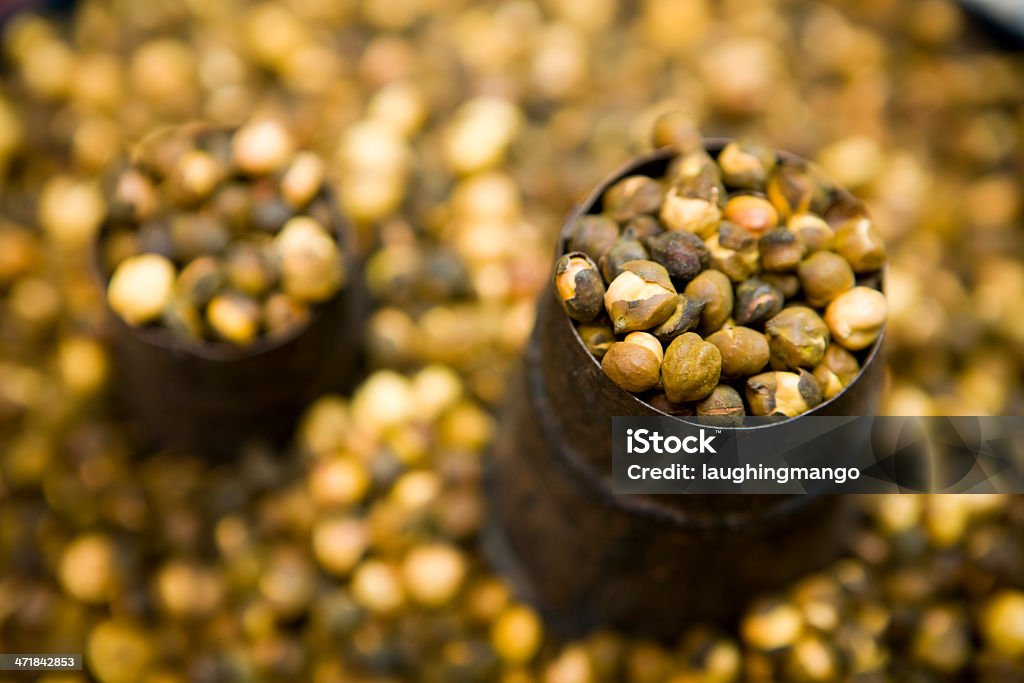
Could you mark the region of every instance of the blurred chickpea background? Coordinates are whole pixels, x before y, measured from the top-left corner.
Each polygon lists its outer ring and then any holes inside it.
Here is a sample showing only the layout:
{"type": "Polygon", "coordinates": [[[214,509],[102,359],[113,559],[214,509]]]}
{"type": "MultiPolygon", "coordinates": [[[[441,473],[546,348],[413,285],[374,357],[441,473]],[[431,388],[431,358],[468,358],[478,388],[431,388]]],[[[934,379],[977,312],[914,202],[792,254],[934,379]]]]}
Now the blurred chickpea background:
{"type": "Polygon", "coordinates": [[[887,413],[899,415],[1019,414],[1024,406],[1023,58],[997,44],[950,0],[642,0],[282,0],[85,0],[62,14],[15,12],[3,26],[0,96],[0,652],[85,653],[85,672],[38,675],[46,683],[497,681],[523,683],[750,681],[1024,680],[1024,500],[1007,496],[866,497],[848,558],[750,606],[735,633],[697,626],[667,645],[604,631],[570,643],[556,638],[487,566],[480,549],[481,470],[506,382],[532,326],[535,297],[547,283],[555,235],[566,212],[594,183],[646,146],[652,119],[670,108],[689,112],[708,136],[756,135],[779,148],[811,157],[867,203],[890,252],[887,413]],[[374,308],[364,334],[370,371],[351,397],[325,396],[309,409],[291,448],[249,448],[233,464],[215,464],[189,453],[140,450],[110,396],[112,361],[103,337],[103,295],[89,272],[89,246],[107,214],[105,175],[147,132],[197,119],[233,127],[255,118],[275,118],[327,162],[329,181],[357,229],[374,308]]]}

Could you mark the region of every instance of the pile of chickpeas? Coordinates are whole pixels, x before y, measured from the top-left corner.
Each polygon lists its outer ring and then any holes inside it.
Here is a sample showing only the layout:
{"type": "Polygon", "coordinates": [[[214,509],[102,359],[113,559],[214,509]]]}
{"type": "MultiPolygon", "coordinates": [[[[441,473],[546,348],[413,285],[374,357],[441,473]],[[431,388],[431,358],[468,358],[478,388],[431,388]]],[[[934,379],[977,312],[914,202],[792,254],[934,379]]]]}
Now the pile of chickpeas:
{"type": "Polygon", "coordinates": [[[162,326],[187,342],[218,341],[240,346],[250,345],[263,334],[274,336],[291,333],[309,321],[314,306],[335,296],[346,280],[346,265],[339,241],[339,220],[323,195],[324,163],[312,152],[296,152],[291,136],[279,121],[254,121],[233,132],[210,130],[160,131],[142,142],[133,163],[113,177],[108,228],[100,246],[110,274],[107,297],[110,308],[130,326],[162,326]]]}
{"type": "Polygon", "coordinates": [[[777,159],[774,151],[756,143],[729,141],[715,159],[704,150],[699,136],[676,114],[667,114],[655,123],[655,138],[673,145],[674,155],[663,180],[635,174],[613,183],[601,197],[602,214],[584,216],[568,229],[567,249],[554,266],[555,290],[568,316],[579,323],[578,334],[614,383],[675,414],[728,417],[778,415],[795,417],[838,395],[859,373],[860,363],[853,353],[869,349],[881,333],[887,317],[887,301],[879,289],[886,250],[864,209],[803,161],[777,159]]]}

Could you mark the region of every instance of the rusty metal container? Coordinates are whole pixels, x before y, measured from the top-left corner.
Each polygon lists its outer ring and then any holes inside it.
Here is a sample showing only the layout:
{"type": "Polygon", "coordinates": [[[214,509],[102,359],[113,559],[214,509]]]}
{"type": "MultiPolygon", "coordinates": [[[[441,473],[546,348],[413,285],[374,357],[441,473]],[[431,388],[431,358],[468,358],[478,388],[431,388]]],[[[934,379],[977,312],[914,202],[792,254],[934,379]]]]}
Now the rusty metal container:
{"type": "MultiPolygon", "coordinates": [[[[308,324],[277,337],[264,337],[242,349],[227,344],[185,341],[164,329],[131,327],[108,308],[107,331],[117,370],[117,395],[126,414],[135,419],[141,441],[149,447],[174,447],[219,457],[231,456],[246,442],[259,441],[280,445],[289,439],[303,410],[314,399],[325,392],[343,390],[354,382],[361,362],[362,323],[367,299],[362,283],[353,231],[343,218],[328,188],[320,191],[331,211],[334,231],[345,254],[348,282],[330,299],[315,306],[308,324]]],[[[93,256],[94,271],[103,289],[109,278],[101,266],[99,245],[105,234],[101,231],[93,256]]]]}
{"type": "MultiPolygon", "coordinates": [[[[572,636],[598,626],[613,626],[629,632],[672,639],[690,622],[730,623],[750,596],[781,586],[804,573],[820,568],[842,552],[849,515],[845,497],[814,495],[614,495],[611,486],[612,416],[668,416],[612,383],[585,347],[550,287],[539,299],[536,325],[523,360],[522,372],[511,385],[486,477],[489,517],[486,541],[493,561],[525,597],[537,606],[557,629],[572,636]]],[[[871,415],[876,411],[884,381],[883,336],[860,356],[862,371],[845,391],[811,411],[809,415],[871,415]]],[[[661,150],[637,159],[606,179],[566,218],[555,255],[565,254],[568,229],[581,215],[601,212],[601,197],[608,187],[627,175],[662,176],[673,156],[672,150],[661,150]]],[[[792,429],[800,418],[757,429],[792,429]]],[[[835,202],[858,203],[849,193],[839,189],[835,202]]],[[[708,142],[708,151],[715,155],[727,141],[708,142]]]]}

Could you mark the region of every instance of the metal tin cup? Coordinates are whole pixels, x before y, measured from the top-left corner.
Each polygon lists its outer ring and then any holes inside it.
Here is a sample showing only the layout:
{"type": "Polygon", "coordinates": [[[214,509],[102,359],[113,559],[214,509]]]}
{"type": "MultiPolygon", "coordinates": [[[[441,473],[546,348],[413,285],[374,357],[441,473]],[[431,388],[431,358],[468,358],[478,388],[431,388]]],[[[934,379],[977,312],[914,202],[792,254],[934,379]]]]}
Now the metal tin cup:
{"type": "MultiPolygon", "coordinates": [[[[816,495],[614,495],[611,488],[612,416],[669,416],[615,385],[588,351],[550,286],[538,303],[537,322],[523,360],[522,372],[511,387],[486,477],[489,511],[487,541],[492,559],[527,599],[535,603],[556,627],[571,636],[598,626],[613,626],[633,633],[674,638],[687,623],[708,621],[728,624],[752,595],[781,586],[828,563],[843,551],[848,512],[844,497],[816,495]]],[[[816,407],[809,415],[871,415],[876,411],[883,385],[884,365],[880,359],[883,336],[860,355],[861,372],[842,393],[816,407]]],[[[601,198],[606,189],[629,174],[662,177],[675,153],[666,149],[638,158],[599,184],[592,194],[570,214],[563,227],[556,255],[565,254],[568,230],[581,215],[601,212],[601,198]]],[[[835,195],[836,208],[861,204],[841,188],[835,195]]],[[[800,417],[757,429],[792,429],[800,417]]],[[[716,155],[727,141],[708,141],[708,151],[716,155]]]]}
{"type": "MultiPolygon", "coordinates": [[[[308,323],[275,335],[265,335],[244,348],[222,343],[184,339],[161,327],[132,327],[107,306],[107,330],[117,370],[117,389],[126,413],[136,419],[142,441],[151,446],[170,446],[216,456],[233,455],[245,442],[260,441],[280,445],[290,437],[303,410],[321,393],[345,389],[354,382],[359,366],[366,293],[362,287],[353,229],[342,217],[330,189],[322,187],[317,198],[325,202],[331,217],[331,227],[344,253],[347,281],[331,298],[314,306],[308,323]]],[[[101,247],[108,231],[103,229],[94,244],[93,267],[101,287],[105,289],[110,277],[102,266],[101,247]]]]}

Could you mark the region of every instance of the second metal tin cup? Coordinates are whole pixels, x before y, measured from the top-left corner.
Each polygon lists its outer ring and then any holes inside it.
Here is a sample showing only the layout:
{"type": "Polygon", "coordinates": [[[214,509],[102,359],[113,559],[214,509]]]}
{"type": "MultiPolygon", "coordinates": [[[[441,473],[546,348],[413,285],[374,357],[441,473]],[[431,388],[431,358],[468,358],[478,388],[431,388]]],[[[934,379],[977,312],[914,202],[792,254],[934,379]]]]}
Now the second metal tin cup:
{"type": "MultiPolygon", "coordinates": [[[[612,416],[667,416],[649,404],[613,384],[587,349],[550,289],[539,300],[536,325],[524,358],[522,372],[511,388],[487,475],[489,518],[488,543],[494,560],[521,592],[566,633],[578,633],[602,625],[665,638],[675,637],[684,625],[698,621],[728,622],[751,595],[781,586],[800,575],[823,566],[842,551],[848,510],[843,497],[766,495],[672,496],[614,495],[611,489],[612,416]]],[[[810,415],[872,415],[878,407],[884,375],[880,338],[863,356],[860,374],[843,392],[811,411],[810,415]]],[[[603,191],[623,177],[639,174],[661,177],[675,154],[669,149],[641,157],[605,180],[566,220],[556,254],[565,253],[567,230],[581,215],[600,212],[603,191]]],[[[849,193],[839,189],[836,202],[858,203],[849,193]]],[[[710,141],[707,150],[716,155],[726,141],[710,141]]],[[[793,429],[793,420],[762,429],[793,429]]]]}

